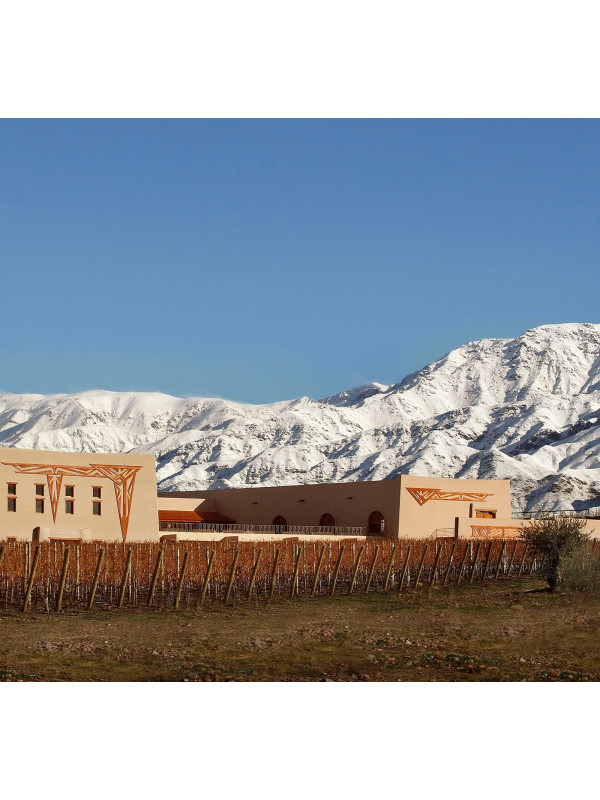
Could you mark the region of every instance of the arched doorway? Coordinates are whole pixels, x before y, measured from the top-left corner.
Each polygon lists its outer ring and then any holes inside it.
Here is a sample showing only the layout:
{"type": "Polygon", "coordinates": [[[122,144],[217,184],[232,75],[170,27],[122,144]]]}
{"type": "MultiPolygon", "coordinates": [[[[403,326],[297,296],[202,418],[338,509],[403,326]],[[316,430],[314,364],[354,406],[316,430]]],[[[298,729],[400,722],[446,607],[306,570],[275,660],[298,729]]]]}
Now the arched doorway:
{"type": "Polygon", "coordinates": [[[335,527],[335,519],[330,513],[326,513],[321,516],[319,523],[319,527],[335,527]]]}
{"type": "Polygon", "coordinates": [[[384,517],[382,513],[378,511],[374,511],[369,515],[368,534],[371,535],[385,535],[385,521],[384,517]]]}
{"type": "Polygon", "coordinates": [[[284,528],[288,527],[287,526],[287,521],[284,516],[278,515],[274,518],[272,525],[277,527],[284,528]]]}

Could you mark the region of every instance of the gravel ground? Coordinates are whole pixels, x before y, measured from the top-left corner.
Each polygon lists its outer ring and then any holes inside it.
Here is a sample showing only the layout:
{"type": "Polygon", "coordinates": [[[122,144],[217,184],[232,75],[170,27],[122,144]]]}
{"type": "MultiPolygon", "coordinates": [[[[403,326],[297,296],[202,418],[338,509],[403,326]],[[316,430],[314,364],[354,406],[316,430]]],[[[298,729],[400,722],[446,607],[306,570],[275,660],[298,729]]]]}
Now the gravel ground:
{"type": "Polygon", "coordinates": [[[209,605],[201,611],[140,610],[33,614],[4,613],[0,615],[0,681],[518,681],[597,681],[600,676],[600,598],[549,594],[542,590],[542,582],[526,580],[394,594],[293,600],[235,606],[209,605]]]}

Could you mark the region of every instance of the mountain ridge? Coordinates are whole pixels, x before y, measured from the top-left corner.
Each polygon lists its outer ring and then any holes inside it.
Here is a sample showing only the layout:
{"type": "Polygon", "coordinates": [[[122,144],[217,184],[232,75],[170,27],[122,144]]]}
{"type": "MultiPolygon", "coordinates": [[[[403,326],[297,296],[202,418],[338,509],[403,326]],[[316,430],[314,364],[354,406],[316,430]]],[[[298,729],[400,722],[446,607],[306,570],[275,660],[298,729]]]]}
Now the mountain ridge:
{"type": "Polygon", "coordinates": [[[392,385],[371,382],[316,401],[306,397],[255,406],[216,398],[180,398],[160,393],[89,391],[73,394],[0,394],[0,445],[33,449],[93,452],[151,452],[156,454],[159,489],[171,490],[385,479],[401,473],[453,477],[512,478],[515,510],[600,507],[600,325],[593,323],[561,323],[533,328],[518,337],[468,342],[392,385]]]}

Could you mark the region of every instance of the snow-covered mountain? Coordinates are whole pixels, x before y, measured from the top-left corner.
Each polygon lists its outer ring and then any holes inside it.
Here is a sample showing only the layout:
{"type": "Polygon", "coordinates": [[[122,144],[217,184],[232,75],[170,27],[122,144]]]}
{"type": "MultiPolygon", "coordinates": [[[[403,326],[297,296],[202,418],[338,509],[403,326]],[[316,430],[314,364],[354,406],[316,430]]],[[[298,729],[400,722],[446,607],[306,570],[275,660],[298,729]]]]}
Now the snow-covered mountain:
{"type": "Polygon", "coordinates": [[[159,489],[170,490],[384,479],[401,473],[454,477],[511,478],[515,510],[600,507],[600,324],[562,324],[537,327],[514,339],[485,339],[464,345],[395,385],[369,384],[317,401],[307,398],[262,405],[241,404],[220,399],[181,398],[155,393],[120,393],[93,391],[72,395],[0,395],[0,445],[26,448],[94,452],[153,452],[157,457],[159,489]]]}

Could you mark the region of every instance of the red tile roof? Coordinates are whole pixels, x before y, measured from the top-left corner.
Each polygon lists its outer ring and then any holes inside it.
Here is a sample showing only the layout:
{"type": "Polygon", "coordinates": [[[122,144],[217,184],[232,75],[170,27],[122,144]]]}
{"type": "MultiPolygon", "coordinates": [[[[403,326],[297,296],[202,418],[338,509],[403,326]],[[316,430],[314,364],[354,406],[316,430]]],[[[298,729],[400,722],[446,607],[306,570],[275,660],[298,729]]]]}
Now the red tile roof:
{"type": "Polygon", "coordinates": [[[233,523],[233,520],[217,512],[202,512],[174,510],[159,510],[159,522],[166,522],[204,523],[220,523],[224,524],[233,523]]]}

